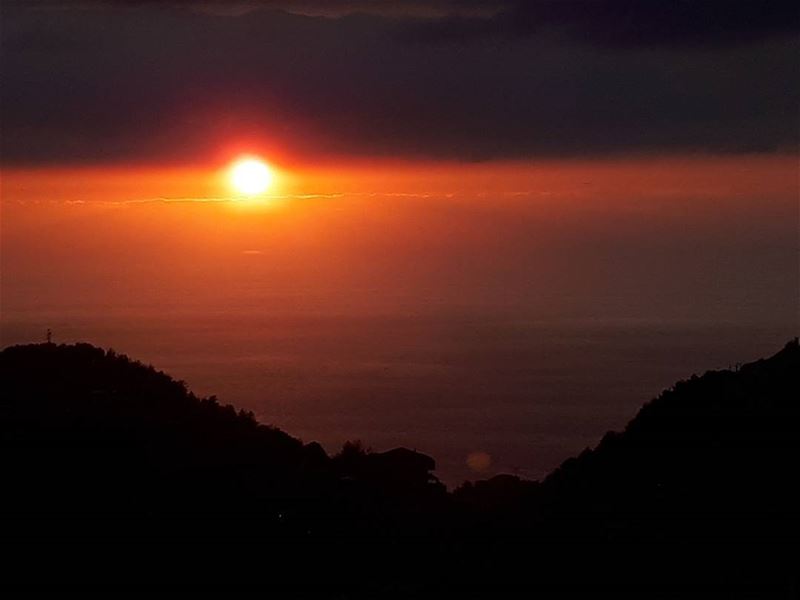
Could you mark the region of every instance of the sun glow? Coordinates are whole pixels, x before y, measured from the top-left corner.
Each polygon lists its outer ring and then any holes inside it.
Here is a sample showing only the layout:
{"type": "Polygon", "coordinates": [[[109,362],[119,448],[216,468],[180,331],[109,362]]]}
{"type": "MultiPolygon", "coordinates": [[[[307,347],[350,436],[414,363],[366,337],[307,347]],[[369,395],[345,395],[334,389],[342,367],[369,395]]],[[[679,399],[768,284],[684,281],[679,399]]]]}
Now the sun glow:
{"type": "Polygon", "coordinates": [[[272,172],[267,164],[258,158],[243,158],[236,161],[232,166],[230,170],[230,180],[233,187],[239,194],[250,196],[255,196],[263,193],[269,188],[273,180],[273,176],[272,172]]]}

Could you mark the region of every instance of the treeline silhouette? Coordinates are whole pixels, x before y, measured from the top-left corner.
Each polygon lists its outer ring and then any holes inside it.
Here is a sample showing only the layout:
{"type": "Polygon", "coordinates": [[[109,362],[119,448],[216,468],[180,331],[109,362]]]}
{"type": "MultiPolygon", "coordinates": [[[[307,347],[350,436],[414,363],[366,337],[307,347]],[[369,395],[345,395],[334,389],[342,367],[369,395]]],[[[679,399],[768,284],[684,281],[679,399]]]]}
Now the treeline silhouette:
{"type": "Polygon", "coordinates": [[[434,459],[402,447],[377,454],[352,441],[330,457],[318,443],[305,443],[215,399],[195,397],[181,382],[125,356],[86,344],[13,346],[0,352],[0,450],[2,454],[2,537],[7,555],[5,585],[130,587],[159,585],[328,591],[345,597],[352,593],[409,594],[457,589],[489,595],[522,587],[542,593],[681,594],[794,598],[797,592],[800,422],[800,347],[795,339],[772,358],[682,381],[645,406],[623,431],[608,433],[596,447],[566,461],[540,483],[506,475],[464,485],[449,493],[434,475],[434,459]]]}

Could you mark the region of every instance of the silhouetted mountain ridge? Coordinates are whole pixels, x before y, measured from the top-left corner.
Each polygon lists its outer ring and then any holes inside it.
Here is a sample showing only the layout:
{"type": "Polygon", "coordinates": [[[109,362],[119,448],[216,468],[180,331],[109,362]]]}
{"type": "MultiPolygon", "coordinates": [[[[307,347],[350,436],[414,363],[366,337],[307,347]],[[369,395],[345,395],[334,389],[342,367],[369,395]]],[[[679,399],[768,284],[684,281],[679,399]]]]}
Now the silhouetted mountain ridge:
{"type": "MultiPolygon", "coordinates": [[[[498,520],[519,526],[519,522],[538,522],[540,532],[606,539],[662,539],[712,537],[716,539],[743,536],[797,536],[797,509],[800,499],[794,474],[800,462],[800,350],[796,338],[773,357],[747,364],[735,370],[714,371],[682,381],[645,405],[622,432],[608,432],[595,448],[567,460],[539,484],[507,476],[463,486],[454,492],[457,498],[480,509],[492,507],[498,520]]],[[[493,519],[492,527],[501,526],[493,519]]]]}
{"type": "MultiPolygon", "coordinates": [[[[596,447],[568,460],[540,483],[505,475],[464,485],[449,494],[432,474],[436,464],[431,457],[403,448],[377,454],[351,442],[332,458],[315,442],[306,444],[278,429],[258,423],[251,414],[190,393],[182,382],[116,353],[84,344],[14,346],[0,352],[0,422],[4,475],[2,523],[6,539],[48,548],[56,541],[100,540],[101,547],[130,547],[132,539],[158,558],[165,538],[179,544],[184,554],[205,548],[198,561],[217,555],[217,569],[195,577],[226,581],[239,565],[249,564],[257,580],[255,558],[282,539],[281,553],[300,548],[309,568],[327,572],[343,589],[416,590],[463,583],[493,587],[518,584],[535,564],[540,586],[561,585],[575,568],[614,581],[613,556],[622,547],[636,550],[624,560],[637,562],[640,548],[680,547],[688,555],[707,544],[715,548],[713,560],[686,564],[680,574],[691,583],[730,581],[784,593],[795,580],[783,559],[795,558],[798,528],[796,475],[800,445],[800,347],[795,339],[773,357],[682,381],[644,406],[622,432],[609,432],[596,447]],[[360,553],[360,577],[353,581],[346,565],[352,552],[360,553]],[[585,547],[599,548],[590,561],[582,554],[585,547]],[[221,544],[228,549],[222,557],[216,553],[221,544]],[[748,569],[731,569],[739,560],[748,569]],[[249,541],[259,543],[254,555],[249,541]]],[[[675,565],[647,559],[629,579],[642,585],[674,573],[675,565]]],[[[80,581],[69,552],[54,562],[80,581]]],[[[154,568],[145,572],[150,580],[177,576],[154,568]]]]}
{"type": "MultiPolygon", "coordinates": [[[[115,353],[84,344],[70,346],[47,344],[6,348],[0,355],[0,376],[3,382],[2,437],[5,456],[10,475],[5,503],[35,522],[37,515],[79,515],[89,520],[90,529],[101,518],[133,517],[145,520],[145,527],[164,527],[164,522],[180,512],[183,520],[246,517],[253,532],[264,530],[286,534],[309,529],[311,523],[329,534],[339,528],[344,516],[363,511],[365,503],[400,491],[397,485],[381,476],[386,465],[425,502],[445,493],[430,472],[434,466],[432,459],[413,462],[414,453],[406,457],[407,469],[392,455],[356,451],[348,460],[329,458],[318,443],[305,444],[276,428],[257,423],[252,414],[219,403],[214,397],[200,399],[167,375],[115,353]]],[[[347,527],[376,528],[374,519],[347,520],[347,527]]],[[[74,518],[61,524],[74,527],[74,518]]]]}

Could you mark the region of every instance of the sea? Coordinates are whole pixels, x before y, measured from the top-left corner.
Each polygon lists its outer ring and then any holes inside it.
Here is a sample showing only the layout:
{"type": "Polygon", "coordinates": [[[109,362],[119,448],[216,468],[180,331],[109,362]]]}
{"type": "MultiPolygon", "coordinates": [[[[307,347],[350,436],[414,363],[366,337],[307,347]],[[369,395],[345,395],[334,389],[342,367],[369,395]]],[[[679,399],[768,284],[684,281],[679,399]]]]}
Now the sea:
{"type": "Polygon", "coordinates": [[[256,313],[126,312],[73,310],[65,313],[19,312],[4,315],[2,345],[43,342],[49,326],[57,343],[88,342],[123,353],[183,381],[198,396],[216,395],[220,401],[253,412],[261,422],[276,426],[305,441],[318,441],[332,455],[348,440],[357,440],[378,452],[401,446],[431,455],[436,461],[436,475],[452,489],[466,480],[484,479],[503,472],[534,480],[543,477],[567,458],[597,444],[606,431],[622,429],[640,407],[679,380],[714,369],[724,369],[777,352],[794,334],[788,327],[773,325],[673,323],[638,320],[536,319],[500,314],[418,315],[408,314],[359,316],[326,314],[266,315],[256,313]]]}

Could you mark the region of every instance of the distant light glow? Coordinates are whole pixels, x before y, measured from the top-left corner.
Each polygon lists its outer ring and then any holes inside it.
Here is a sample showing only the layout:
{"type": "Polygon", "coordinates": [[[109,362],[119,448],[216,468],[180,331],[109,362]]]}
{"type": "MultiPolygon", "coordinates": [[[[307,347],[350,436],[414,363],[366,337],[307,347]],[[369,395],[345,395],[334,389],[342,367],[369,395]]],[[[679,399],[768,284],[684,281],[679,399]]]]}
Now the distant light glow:
{"type": "Polygon", "coordinates": [[[257,158],[243,158],[236,161],[231,168],[230,176],[232,185],[235,190],[241,194],[249,196],[254,196],[263,193],[269,188],[273,178],[273,175],[268,165],[263,161],[257,158]]]}
{"type": "Polygon", "coordinates": [[[489,469],[492,464],[492,457],[488,453],[479,451],[468,454],[466,462],[470,469],[476,472],[483,472],[489,469]]]}

